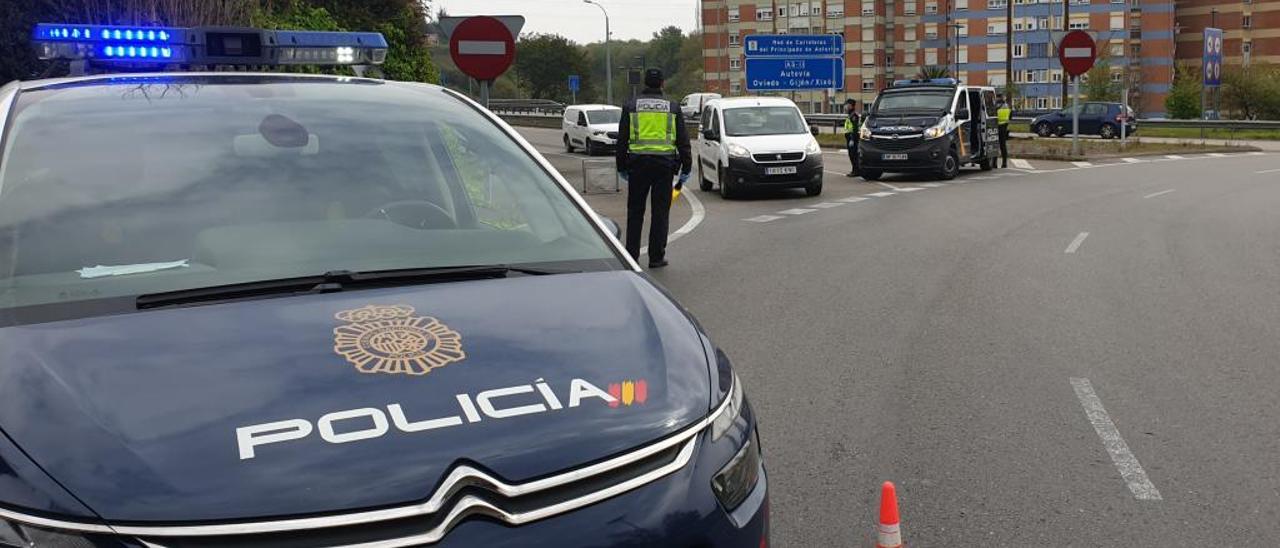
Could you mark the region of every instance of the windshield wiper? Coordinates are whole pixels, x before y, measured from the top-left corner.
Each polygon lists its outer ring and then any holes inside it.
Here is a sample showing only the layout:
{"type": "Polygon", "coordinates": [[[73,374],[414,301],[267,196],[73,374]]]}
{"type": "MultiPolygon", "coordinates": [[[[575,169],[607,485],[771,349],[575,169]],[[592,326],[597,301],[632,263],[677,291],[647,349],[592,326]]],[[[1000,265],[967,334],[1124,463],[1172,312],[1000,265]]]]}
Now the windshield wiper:
{"type": "Polygon", "coordinates": [[[136,298],[136,309],[146,309],[305,294],[331,293],[349,290],[499,278],[505,278],[512,274],[545,275],[579,272],[574,270],[559,270],[525,266],[497,264],[491,265],[460,266],[354,272],[343,270],[330,271],[320,275],[257,281],[141,295],[136,298]]]}

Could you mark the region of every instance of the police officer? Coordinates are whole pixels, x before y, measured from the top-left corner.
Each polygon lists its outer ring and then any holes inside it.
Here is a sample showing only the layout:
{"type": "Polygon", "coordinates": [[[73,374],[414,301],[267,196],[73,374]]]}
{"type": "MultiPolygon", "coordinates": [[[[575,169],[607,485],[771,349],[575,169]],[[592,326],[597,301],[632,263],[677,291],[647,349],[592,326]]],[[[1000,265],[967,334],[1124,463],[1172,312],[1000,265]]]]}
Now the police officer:
{"type": "Polygon", "coordinates": [[[679,179],[674,188],[680,189],[688,179],[692,168],[692,161],[689,137],[678,105],[663,97],[664,74],[658,69],[648,69],[644,76],[644,88],[640,95],[624,104],[619,126],[616,156],[617,171],[628,184],[626,235],[625,244],[628,253],[638,260],[647,198],[652,206],[649,240],[649,268],[665,267],[669,262],[665,259],[672,194],[672,180],[679,171],[679,179]]]}
{"type": "Polygon", "coordinates": [[[1009,156],[1007,147],[1007,143],[1009,136],[1009,124],[1012,111],[1003,94],[999,94],[997,100],[997,109],[998,129],[999,143],[1001,154],[1002,168],[1008,168],[1008,164],[1009,156]]]}
{"type": "Polygon", "coordinates": [[[860,123],[860,117],[856,110],[857,104],[856,100],[849,98],[845,103],[847,117],[844,122],[844,134],[846,138],[846,145],[851,165],[851,172],[846,176],[851,177],[857,176],[859,171],[858,150],[860,123]]]}

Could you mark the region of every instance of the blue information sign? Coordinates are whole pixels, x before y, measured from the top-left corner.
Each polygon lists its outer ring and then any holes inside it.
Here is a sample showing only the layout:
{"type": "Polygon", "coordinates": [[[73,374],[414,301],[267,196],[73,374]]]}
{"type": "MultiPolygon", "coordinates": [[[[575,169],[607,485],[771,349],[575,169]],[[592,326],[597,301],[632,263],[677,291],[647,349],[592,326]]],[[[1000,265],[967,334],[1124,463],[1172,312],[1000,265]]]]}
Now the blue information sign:
{"type": "Polygon", "coordinates": [[[844,48],[843,36],[831,34],[818,34],[816,35],[747,35],[744,40],[744,55],[749,58],[778,57],[838,57],[842,56],[844,48]]]}
{"type": "Polygon", "coordinates": [[[568,86],[571,92],[576,93],[580,90],[580,76],[575,74],[576,75],[568,75],[568,86]]]}
{"type": "Polygon", "coordinates": [[[795,58],[746,58],[746,88],[751,91],[780,91],[826,89],[844,89],[844,63],[842,59],[831,57],[800,57],[795,58]]]}
{"type": "Polygon", "coordinates": [[[1203,71],[1203,85],[1211,87],[1221,85],[1221,74],[1223,58],[1223,30],[1215,28],[1204,28],[1203,59],[1202,63],[1203,71]]]}

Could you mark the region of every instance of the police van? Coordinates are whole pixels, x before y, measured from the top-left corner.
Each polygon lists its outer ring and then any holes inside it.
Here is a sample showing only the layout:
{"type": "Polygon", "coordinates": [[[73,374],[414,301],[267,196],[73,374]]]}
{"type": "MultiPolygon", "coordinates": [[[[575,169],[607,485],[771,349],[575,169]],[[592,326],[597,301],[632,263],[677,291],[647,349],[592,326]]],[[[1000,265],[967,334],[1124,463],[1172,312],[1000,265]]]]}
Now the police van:
{"type": "Polygon", "coordinates": [[[899,80],[881,93],[865,116],[859,135],[860,174],[865,180],[876,181],[886,172],[932,173],[943,179],[953,179],[963,165],[979,165],[984,171],[994,168],[1000,159],[995,92],[994,87],[965,85],[952,78],[922,80],[899,80]]]}
{"type": "Polygon", "coordinates": [[[41,57],[78,63],[85,75],[5,84],[0,96],[0,547],[82,547],[590,546],[625,545],[756,547],[769,544],[767,481],[753,412],[727,356],[671,296],[643,273],[616,239],[617,226],[594,213],[551,164],[505,122],[460,93],[434,85],[340,75],[248,71],[299,64],[356,67],[382,63],[389,45],[380,34],[248,29],[40,24],[33,39],[41,57]]]}

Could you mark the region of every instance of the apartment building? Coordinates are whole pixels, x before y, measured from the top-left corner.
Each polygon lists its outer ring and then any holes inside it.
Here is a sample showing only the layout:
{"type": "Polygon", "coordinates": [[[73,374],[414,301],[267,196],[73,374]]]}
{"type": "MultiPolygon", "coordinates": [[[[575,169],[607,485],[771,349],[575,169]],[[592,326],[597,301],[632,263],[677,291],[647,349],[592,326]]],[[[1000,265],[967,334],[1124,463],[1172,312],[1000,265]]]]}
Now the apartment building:
{"type": "Polygon", "coordinates": [[[741,40],[748,34],[839,34],[845,38],[845,89],[783,93],[809,112],[837,111],[847,96],[867,102],[894,80],[914,77],[923,66],[943,65],[967,83],[1003,86],[1010,81],[1018,88],[1015,107],[1034,109],[1059,108],[1062,104],[1062,74],[1053,45],[1054,33],[1066,27],[1093,31],[1112,73],[1110,77],[1130,90],[1131,104],[1145,116],[1163,116],[1163,102],[1173,80],[1174,28],[1174,0],[1069,0],[1065,6],[1062,0],[821,0],[798,2],[792,0],[702,0],[702,23],[704,42],[704,74],[707,90],[729,95],[746,94],[741,40]],[[1007,1],[1013,1],[1014,21],[1008,22],[1007,1]],[[1013,28],[1012,49],[1007,44],[1006,29],[1013,28]],[[1012,56],[1011,75],[1005,62],[1012,56]]]}
{"type": "Polygon", "coordinates": [[[1263,0],[1222,0],[1179,0],[1176,6],[1176,59],[1198,67],[1202,57],[1202,31],[1206,26],[1224,29],[1224,64],[1237,66],[1258,63],[1280,64],[1280,2],[1263,0]]]}

